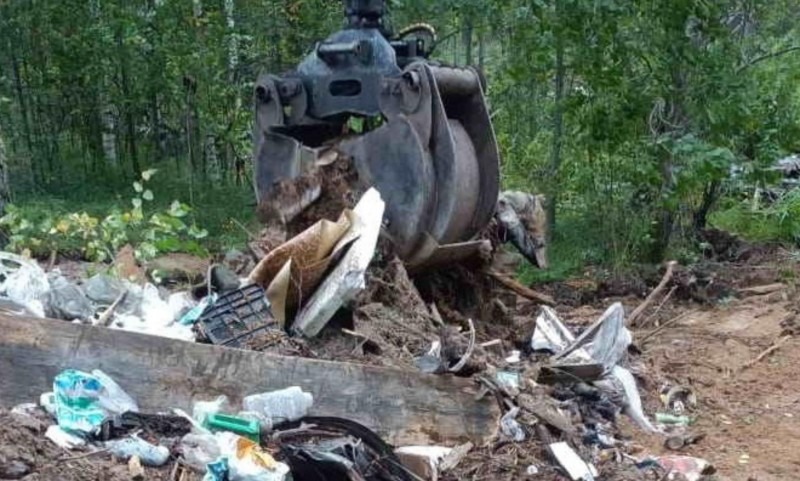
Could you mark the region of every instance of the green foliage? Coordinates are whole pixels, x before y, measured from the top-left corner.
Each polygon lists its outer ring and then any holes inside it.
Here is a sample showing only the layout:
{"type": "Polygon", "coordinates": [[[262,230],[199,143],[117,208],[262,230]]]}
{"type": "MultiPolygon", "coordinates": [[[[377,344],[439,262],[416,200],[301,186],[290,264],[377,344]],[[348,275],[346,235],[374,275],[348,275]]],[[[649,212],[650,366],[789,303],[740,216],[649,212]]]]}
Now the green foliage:
{"type": "Polygon", "coordinates": [[[134,246],[136,255],[140,260],[150,259],[160,254],[172,252],[188,252],[206,256],[208,251],[198,242],[208,237],[208,232],[185,220],[192,210],[186,205],[176,200],[171,203],[168,209],[161,210],[148,208],[154,198],[153,192],[145,187],[156,170],[143,171],[140,180],[133,183],[134,195],[127,210],[114,209],[104,217],[94,217],[85,212],[74,212],[61,215],[54,215],[46,209],[9,206],[7,214],[0,219],[0,226],[9,232],[9,249],[18,252],[29,250],[33,255],[44,256],[53,251],[80,256],[86,259],[100,262],[110,260],[121,247],[127,244],[134,246]]]}
{"type": "Polygon", "coordinates": [[[713,215],[711,221],[714,226],[739,235],[750,241],[759,242],[779,242],[800,243],[800,190],[795,189],[788,192],[773,203],[765,206],[754,206],[750,199],[738,202],[733,202],[713,215]]]}
{"type": "MultiPolygon", "coordinates": [[[[658,2],[635,0],[444,0],[391,0],[391,24],[396,30],[416,21],[432,24],[439,34],[434,57],[450,64],[477,63],[486,74],[492,118],[503,158],[503,187],[546,194],[555,199],[556,222],[551,253],[556,278],[591,262],[620,268],[643,259],[658,260],[667,253],[692,259],[693,231],[707,220],[754,238],[795,241],[794,200],[788,197],[771,206],[752,209],[752,202],[739,202],[740,192],[766,187],[777,179],[765,167],[787,153],[800,152],[800,11],[795,0],[679,0],[658,2]],[[744,173],[734,181],[729,174],[732,168],[744,173]]],[[[0,127],[7,142],[17,216],[27,219],[24,231],[49,251],[51,240],[78,252],[86,245],[80,234],[43,236],[65,218],[76,232],[98,232],[109,216],[119,225],[110,229],[158,251],[179,248],[173,241],[158,246],[142,231],[159,230],[152,236],[198,241],[187,231],[196,223],[211,230],[203,244],[212,250],[242,243],[253,226],[251,174],[252,85],[260,72],[280,73],[294,67],[312,46],[342,25],[340,2],[327,0],[155,1],[143,2],[66,0],[38,2],[0,2],[0,127]],[[171,198],[187,199],[192,209],[185,217],[169,216],[171,198]],[[139,176],[145,162],[163,172],[148,182],[139,176]],[[119,195],[135,180],[137,206],[119,195]],[[139,208],[145,211],[134,228],[123,217],[139,208]]]]}

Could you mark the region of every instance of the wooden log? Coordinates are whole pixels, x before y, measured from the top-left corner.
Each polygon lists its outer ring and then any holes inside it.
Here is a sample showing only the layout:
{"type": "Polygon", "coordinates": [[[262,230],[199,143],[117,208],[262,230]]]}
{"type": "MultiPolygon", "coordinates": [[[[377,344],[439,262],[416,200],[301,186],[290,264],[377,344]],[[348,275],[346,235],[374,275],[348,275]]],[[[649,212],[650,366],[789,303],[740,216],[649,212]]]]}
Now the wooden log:
{"type": "Polygon", "coordinates": [[[354,364],[270,355],[263,353],[192,343],[136,333],[46,319],[0,315],[0,405],[10,406],[21,402],[37,402],[41,393],[52,390],[53,377],[63,369],[72,368],[87,371],[101,368],[135,399],[143,412],[167,411],[172,408],[190,409],[194,401],[212,399],[221,394],[228,396],[233,406],[239,406],[243,396],[297,385],[313,394],[315,401],[310,415],[343,417],[357,421],[374,430],[391,444],[453,444],[466,442],[483,443],[494,434],[500,409],[490,400],[476,401],[478,388],[469,380],[354,364]]]}

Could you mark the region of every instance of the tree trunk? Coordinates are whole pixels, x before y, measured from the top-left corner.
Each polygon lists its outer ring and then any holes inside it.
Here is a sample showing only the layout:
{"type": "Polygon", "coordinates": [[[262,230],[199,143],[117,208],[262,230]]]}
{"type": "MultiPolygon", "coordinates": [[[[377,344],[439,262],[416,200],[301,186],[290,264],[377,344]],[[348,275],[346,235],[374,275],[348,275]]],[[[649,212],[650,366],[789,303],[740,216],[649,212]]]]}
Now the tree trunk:
{"type": "Polygon", "coordinates": [[[126,141],[128,153],[130,157],[132,169],[135,176],[139,178],[142,170],[139,162],[136,129],[136,123],[133,106],[133,100],[130,88],[129,69],[122,31],[120,26],[117,33],[117,45],[119,50],[120,60],[120,83],[123,96],[125,100],[123,104],[126,134],[126,141]]]}
{"type": "MultiPolygon", "coordinates": [[[[0,132],[0,217],[2,217],[5,213],[6,204],[10,201],[10,195],[8,177],[8,166],[6,156],[6,152],[2,134],[0,132]]],[[[2,247],[5,239],[2,231],[0,231],[0,247],[2,247]]]]}
{"type": "MultiPolygon", "coordinates": [[[[556,66],[554,91],[555,97],[553,120],[553,135],[550,165],[550,173],[548,208],[549,233],[552,237],[556,227],[557,204],[560,187],[558,183],[559,172],[562,159],[563,137],[564,92],[566,69],[564,61],[564,45],[560,33],[556,35],[556,66]]],[[[558,16],[558,9],[559,2],[555,2],[558,16]]]]}
{"type": "MultiPolygon", "coordinates": [[[[6,205],[10,200],[10,194],[8,186],[8,179],[7,166],[4,143],[3,142],[2,136],[0,136],[0,217],[4,216],[6,205]]],[[[1,226],[0,228],[0,249],[4,249],[8,241],[7,234],[1,226]]]]}
{"type": "Polygon", "coordinates": [[[464,50],[464,54],[465,65],[472,65],[473,61],[472,45],[473,29],[472,19],[467,16],[463,19],[462,36],[462,42],[464,50]]]}
{"type": "Polygon", "coordinates": [[[9,46],[9,50],[11,57],[12,70],[14,79],[14,85],[20,110],[20,114],[22,121],[23,133],[25,137],[26,143],[29,153],[33,152],[33,145],[29,118],[28,105],[23,89],[18,59],[15,54],[13,47],[9,46]]]}
{"type": "Polygon", "coordinates": [[[695,235],[705,229],[708,221],[708,216],[712,208],[719,198],[720,194],[721,181],[714,180],[705,187],[701,204],[697,211],[693,214],[693,227],[695,235]]]}
{"type": "Polygon", "coordinates": [[[478,37],[478,66],[481,71],[485,70],[484,69],[485,63],[485,36],[483,30],[480,30],[478,37]]]}
{"type": "MultiPolygon", "coordinates": [[[[665,110],[670,113],[668,121],[656,128],[656,133],[667,134],[677,138],[685,134],[689,123],[689,119],[686,113],[684,98],[684,92],[686,88],[686,75],[680,66],[673,68],[671,75],[672,81],[670,88],[672,93],[666,105],[665,110]]],[[[659,221],[654,224],[655,231],[653,235],[655,242],[650,253],[650,261],[658,263],[664,259],[670,244],[675,226],[676,218],[675,208],[664,202],[661,207],[658,215],[659,221]]],[[[675,188],[674,164],[672,152],[663,151],[660,164],[662,180],[660,195],[661,199],[666,199],[675,188]]],[[[680,59],[674,63],[680,65],[680,59]]]]}

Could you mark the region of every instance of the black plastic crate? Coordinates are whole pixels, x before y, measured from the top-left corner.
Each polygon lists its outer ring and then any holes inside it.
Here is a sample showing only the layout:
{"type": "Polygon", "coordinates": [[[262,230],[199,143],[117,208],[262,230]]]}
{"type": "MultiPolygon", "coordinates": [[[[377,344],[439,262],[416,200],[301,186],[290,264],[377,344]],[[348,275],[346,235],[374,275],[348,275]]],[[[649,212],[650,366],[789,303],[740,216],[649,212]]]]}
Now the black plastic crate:
{"type": "Polygon", "coordinates": [[[216,302],[208,306],[200,317],[199,322],[203,334],[214,344],[232,347],[241,347],[251,339],[267,330],[281,329],[272,314],[263,288],[256,284],[252,284],[230,292],[218,298],[216,302]]]}

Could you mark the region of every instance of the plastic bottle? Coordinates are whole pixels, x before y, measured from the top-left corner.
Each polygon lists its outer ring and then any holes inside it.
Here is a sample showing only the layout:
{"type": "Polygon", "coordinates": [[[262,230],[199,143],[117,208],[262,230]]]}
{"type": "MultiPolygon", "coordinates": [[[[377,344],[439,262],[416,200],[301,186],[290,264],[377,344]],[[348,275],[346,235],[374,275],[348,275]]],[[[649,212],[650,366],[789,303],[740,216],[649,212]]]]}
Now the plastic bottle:
{"type": "Polygon", "coordinates": [[[664,424],[671,424],[678,425],[687,426],[693,423],[693,419],[687,416],[678,416],[667,413],[656,413],[656,422],[664,424]]]}
{"type": "Polygon", "coordinates": [[[133,435],[132,437],[116,440],[106,441],[105,446],[113,455],[126,460],[134,456],[138,456],[143,464],[149,466],[160,466],[166,463],[170,455],[170,451],[167,447],[154,445],[133,435]]]}
{"type": "Polygon", "coordinates": [[[264,428],[269,430],[272,426],[289,421],[294,421],[306,416],[313,403],[313,395],[304,391],[300,387],[295,386],[281,390],[247,396],[243,400],[244,411],[255,413],[262,418],[264,428]]]}

